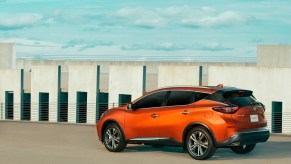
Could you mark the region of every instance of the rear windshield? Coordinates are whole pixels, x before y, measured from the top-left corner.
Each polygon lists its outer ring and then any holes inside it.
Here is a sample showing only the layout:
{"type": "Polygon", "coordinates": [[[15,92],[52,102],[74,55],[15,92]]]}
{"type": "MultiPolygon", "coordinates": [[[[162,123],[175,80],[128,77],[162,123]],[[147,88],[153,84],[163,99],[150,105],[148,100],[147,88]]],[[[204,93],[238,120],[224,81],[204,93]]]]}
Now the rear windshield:
{"type": "Polygon", "coordinates": [[[240,107],[246,106],[250,106],[255,104],[258,103],[257,101],[252,94],[252,92],[250,91],[230,91],[232,92],[227,92],[223,94],[224,100],[226,103],[230,103],[236,105],[240,107]]]}
{"type": "Polygon", "coordinates": [[[239,107],[248,106],[254,105],[259,103],[256,99],[252,94],[253,93],[252,91],[244,90],[233,90],[235,91],[230,91],[222,93],[215,93],[211,95],[211,96],[206,99],[209,99],[214,101],[223,102],[221,103],[233,104],[239,106],[239,107]]]}

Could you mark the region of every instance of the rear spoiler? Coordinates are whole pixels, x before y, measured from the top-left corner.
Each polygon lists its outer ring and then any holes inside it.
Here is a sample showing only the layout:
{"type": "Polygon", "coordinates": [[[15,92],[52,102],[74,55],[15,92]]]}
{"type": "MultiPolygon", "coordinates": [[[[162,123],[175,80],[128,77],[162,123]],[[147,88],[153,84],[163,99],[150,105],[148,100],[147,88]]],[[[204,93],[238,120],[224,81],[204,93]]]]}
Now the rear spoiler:
{"type": "Polygon", "coordinates": [[[240,97],[247,96],[251,96],[253,93],[253,91],[240,89],[239,88],[229,87],[227,88],[225,88],[221,89],[210,95],[203,99],[209,100],[221,102],[225,96],[225,98],[232,96],[242,96],[240,97]]]}

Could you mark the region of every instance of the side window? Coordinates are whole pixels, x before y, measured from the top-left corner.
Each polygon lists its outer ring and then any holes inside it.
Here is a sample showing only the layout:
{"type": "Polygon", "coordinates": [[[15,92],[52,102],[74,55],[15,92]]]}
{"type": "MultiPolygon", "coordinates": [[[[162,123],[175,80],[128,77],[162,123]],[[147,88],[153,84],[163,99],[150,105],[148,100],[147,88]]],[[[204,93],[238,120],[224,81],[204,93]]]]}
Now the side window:
{"type": "Polygon", "coordinates": [[[158,107],[162,106],[162,102],[163,103],[167,93],[167,91],[160,91],[162,92],[157,92],[149,95],[141,99],[135,103],[133,105],[133,109],[147,108],[158,107]]]}
{"type": "Polygon", "coordinates": [[[188,91],[171,91],[169,96],[168,99],[166,106],[171,106],[182,105],[186,105],[191,103],[194,102],[194,92],[188,91]]]}
{"type": "Polygon", "coordinates": [[[209,95],[211,94],[205,93],[195,92],[195,102],[199,101],[203,99],[209,95]]]}
{"type": "Polygon", "coordinates": [[[197,92],[187,91],[171,91],[170,96],[169,94],[168,100],[166,106],[170,106],[185,105],[193,103],[198,101],[204,98],[210,94],[197,92]]]}

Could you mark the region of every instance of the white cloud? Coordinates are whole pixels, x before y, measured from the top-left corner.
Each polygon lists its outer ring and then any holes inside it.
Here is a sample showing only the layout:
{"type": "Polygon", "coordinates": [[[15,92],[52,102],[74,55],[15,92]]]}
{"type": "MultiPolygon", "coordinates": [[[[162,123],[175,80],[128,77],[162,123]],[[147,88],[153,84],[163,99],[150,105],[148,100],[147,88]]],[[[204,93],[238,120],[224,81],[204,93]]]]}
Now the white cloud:
{"type": "Polygon", "coordinates": [[[20,15],[16,15],[12,16],[6,15],[1,15],[0,18],[0,30],[10,30],[21,29],[27,27],[29,27],[42,24],[43,23],[52,23],[52,19],[48,19],[46,20],[42,15],[36,14],[22,14],[20,15]]]}
{"type": "Polygon", "coordinates": [[[140,7],[136,7],[138,8],[124,8],[117,11],[112,15],[113,19],[115,17],[120,21],[127,24],[131,24],[135,26],[146,28],[150,28],[163,26],[166,25],[166,19],[156,10],[158,9],[147,9],[140,7]]]}
{"type": "Polygon", "coordinates": [[[130,24],[135,26],[144,27],[159,27],[175,25],[179,25],[193,27],[200,27],[223,26],[228,26],[235,25],[246,22],[247,18],[239,13],[232,11],[228,11],[220,12],[213,8],[207,6],[199,8],[194,8],[186,6],[182,6],[178,7],[158,8],[145,8],[141,7],[133,8],[124,8],[117,11],[112,16],[118,18],[120,24],[121,23],[130,24]],[[124,22],[120,22],[120,18],[122,21],[124,22]]]}
{"type": "Polygon", "coordinates": [[[100,41],[96,40],[87,40],[79,39],[76,39],[68,41],[65,45],[62,46],[63,49],[72,48],[78,48],[78,51],[83,51],[89,49],[95,48],[99,46],[112,46],[114,45],[113,42],[100,41]]]}
{"type": "Polygon", "coordinates": [[[145,19],[139,19],[134,22],[134,25],[142,27],[149,28],[163,26],[167,23],[166,22],[165,20],[160,18],[156,19],[151,19],[147,18],[145,19]]]}
{"type": "Polygon", "coordinates": [[[183,25],[193,27],[201,27],[218,26],[227,26],[234,25],[246,22],[247,19],[243,16],[235,12],[231,11],[227,11],[215,16],[206,16],[199,18],[188,18],[184,19],[181,21],[183,25]]]}
{"type": "Polygon", "coordinates": [[[233,48],[224,47],[221,43],[215,42],[211,42],[209,43],[208,43],[204,46],[202,46],[198,49],[202,50],[215,51],[219,51],[232,50],[233,48]]]}
{"type": "Polygon", "coordinates": [[[0,40],[1,42],[5,42],[16,43],[17,46],[27,46],[44,47],[53,47],[58,46],[60,45],[52,42],[47,41],[33,40],[35,39],[22,38],[10,38],[8,39],[2,39],[0,40]]]}

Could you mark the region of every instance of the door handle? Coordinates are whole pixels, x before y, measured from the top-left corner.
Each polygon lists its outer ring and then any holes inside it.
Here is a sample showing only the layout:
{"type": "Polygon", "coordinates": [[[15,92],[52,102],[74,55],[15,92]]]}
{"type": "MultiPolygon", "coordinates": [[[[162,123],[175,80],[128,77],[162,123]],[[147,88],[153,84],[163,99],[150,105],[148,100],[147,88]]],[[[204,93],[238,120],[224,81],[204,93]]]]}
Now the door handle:
{"type": "Polygon", "coordinates": [[[158,114],[152,114],[151,117],[153,118],[157,118],[158,116],[158,114]]]}
{"type": "Polygon", "coordinates": [[[184,115],[186,115],[190,113],[188,110],[186,110],[181,113],[184,115]]]}

